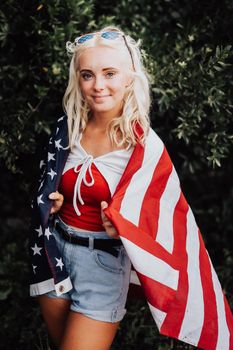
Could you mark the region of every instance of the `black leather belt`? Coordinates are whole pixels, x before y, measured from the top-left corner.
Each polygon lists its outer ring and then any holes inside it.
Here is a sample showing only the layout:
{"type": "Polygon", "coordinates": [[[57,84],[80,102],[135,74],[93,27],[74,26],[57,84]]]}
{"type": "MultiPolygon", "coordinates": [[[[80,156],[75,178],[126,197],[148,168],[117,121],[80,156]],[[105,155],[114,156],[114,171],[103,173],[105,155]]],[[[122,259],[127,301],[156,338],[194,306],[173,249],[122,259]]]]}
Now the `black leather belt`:
{"type": "MultiPolygon", "coordinates": [[[[93,243],[93,249],[96,249],[104,251],[116,257],[118,257],[119,251],[113,247],[117,247],[122,246],[122,244],[121,240],[113,239],[98,239],[94,238],[93,243]]],[[[55,228],[61,235],[65,240],[71,243],[83,246],[88,247],[90,246],[88,237],[78,237],[70,234],[60,226],[58,222],[55,223],[55,228]]]]}

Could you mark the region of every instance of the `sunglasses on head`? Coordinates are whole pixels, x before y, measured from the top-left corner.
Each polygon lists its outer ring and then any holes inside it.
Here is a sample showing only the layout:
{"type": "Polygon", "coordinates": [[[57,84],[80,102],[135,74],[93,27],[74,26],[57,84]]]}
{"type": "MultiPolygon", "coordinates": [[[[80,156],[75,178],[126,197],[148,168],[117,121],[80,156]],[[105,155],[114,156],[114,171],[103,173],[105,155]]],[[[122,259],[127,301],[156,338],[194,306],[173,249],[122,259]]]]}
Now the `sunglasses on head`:
{"type": "Polygon", "coordinates": [[[120,37],[123,37],[123,35],[121,32],[113,31],[108,31],[106,32],[98,32],[85,34],[75,39],[76,46],[77,45],[82,44],[87,41],[91,39],[96,36],[100,36],[102,38],[109,40],[114,40],[120,37]]]}
{"type": "Polygon", "coordinates": [[[134,63],[131,51],[128,45],[124,34],[120,32],[114,31],[107,31],[105,32],[98,32],[85,34],[75,39],[75,43],[76,45],[80,45],[84,43],[89,40],[90,40],[96,36],[99,36],[104,39],[109,40],[114,40],[118,38],[122,37],[124,41],[130,55],[132,63],[133,68],[135,69],[134,67],[134,63]]]}

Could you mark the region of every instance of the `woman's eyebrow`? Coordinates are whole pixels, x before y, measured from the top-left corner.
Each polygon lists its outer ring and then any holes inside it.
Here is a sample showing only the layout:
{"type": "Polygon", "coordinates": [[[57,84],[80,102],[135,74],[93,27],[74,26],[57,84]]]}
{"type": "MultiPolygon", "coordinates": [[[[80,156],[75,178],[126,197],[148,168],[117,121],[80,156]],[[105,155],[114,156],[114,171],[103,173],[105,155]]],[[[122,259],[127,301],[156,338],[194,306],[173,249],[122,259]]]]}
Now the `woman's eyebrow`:
{"type": "MultiPolygon", "coordinates": [[[[113,70],[114,70],[118,71],[119,69],[115,67],[105,67],[107,68],[103,68],[102,71],[113,70]]],[[[83,68],[85,69],[80,70],[80,73],[85,72],[92,72],[92,70],[91,69],[87,69],[83,68]]]]}
{"type": "Polygon", "coordinates": [[[118,68],[114,67],[108,67],[101,70],[104,70],[102,71],[111,70],[120,70],[118,68]]]}
{"type": "Polygon", "coordinates": [[[86,72],[93,72],[89,69],[83,69],[79,71],[81,72],[79,73],[86,72]]]}

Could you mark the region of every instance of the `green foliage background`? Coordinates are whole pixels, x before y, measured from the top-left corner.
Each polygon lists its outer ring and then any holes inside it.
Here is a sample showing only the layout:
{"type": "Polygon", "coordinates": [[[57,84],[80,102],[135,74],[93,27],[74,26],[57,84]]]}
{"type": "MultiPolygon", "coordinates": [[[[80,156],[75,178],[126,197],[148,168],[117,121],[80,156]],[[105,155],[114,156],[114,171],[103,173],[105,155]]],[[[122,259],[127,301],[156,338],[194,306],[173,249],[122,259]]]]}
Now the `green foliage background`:
{"type": "MultiPolygon", "coordinates": [[[[233,1],[193,0],[118,0],[106,1],[61,0],[41,1],[27,0],[21,1],[9,0],[1,2],[0,17],[0,43],[1,47],[0,66],[1,94],[0,99],[1,121],[0,140],[1,188],[0,283],[0,304],[1,310],[0,349],[47,349],[47,336],[35,301],[28,297],[28,285],[27,234],[29,219],[29,205],[37,174],[37,167],[43,146],[57,117],[63,114],[61,101],[67,82],[69,61],[65,51],[65,42],[83,33],[90,32],[109,24],[119,25],[136,39],[140,38],[145,52],[145,62],[151,76],[153,103],[151,110],[152,126],[165,142],[179,174],[184,192],[195,213],[209,252],[229,301],[233,305],[232,211],[233,203],[232,172],[233,164],[232,154],[233,136],[232,120],[233,72],[232,65],[233,1]]],[[[144,301],[129,302],[129,312],[122,325],[112,349],[161,349],[192,349],[179,342],[159,336],[144,301]]]]}

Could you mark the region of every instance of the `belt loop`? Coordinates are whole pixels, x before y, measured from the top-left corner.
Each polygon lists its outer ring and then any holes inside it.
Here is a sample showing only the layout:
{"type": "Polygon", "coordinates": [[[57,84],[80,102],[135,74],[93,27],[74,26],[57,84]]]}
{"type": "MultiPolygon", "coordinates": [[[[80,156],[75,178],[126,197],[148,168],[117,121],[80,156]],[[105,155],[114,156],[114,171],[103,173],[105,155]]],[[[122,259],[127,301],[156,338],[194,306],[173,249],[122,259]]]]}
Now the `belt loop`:
{"type": "Polygon", "coordinates": [[[89,237],[89,249],[92,250],[94,249],[94,237],[89,237]]]}

